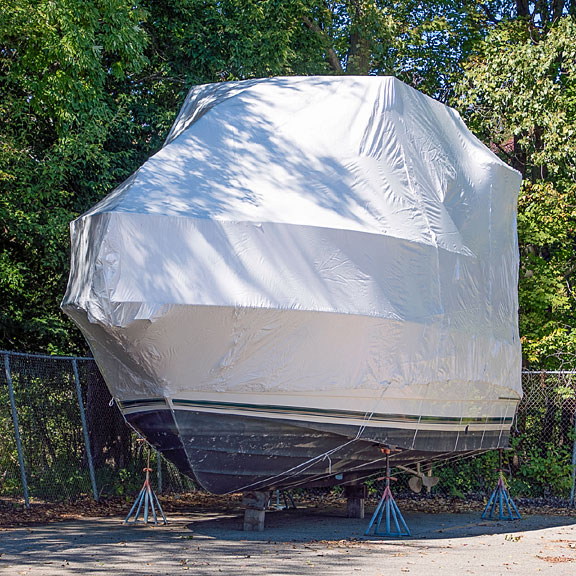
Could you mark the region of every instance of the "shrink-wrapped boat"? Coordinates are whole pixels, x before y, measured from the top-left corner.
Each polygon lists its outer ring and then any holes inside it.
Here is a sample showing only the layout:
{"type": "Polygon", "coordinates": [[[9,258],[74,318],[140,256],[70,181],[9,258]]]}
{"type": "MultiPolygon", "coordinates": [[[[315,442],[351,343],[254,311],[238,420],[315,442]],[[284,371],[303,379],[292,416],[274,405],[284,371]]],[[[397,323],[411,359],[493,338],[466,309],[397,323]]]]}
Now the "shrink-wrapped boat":
{"type": "Polygon", "coordinates": [[[71,275],[62,307],[84,333],[111,392],[128,421],[180,469],[213,493],[273,488],[368,474],[382,466],[381,447],[392,447],[399,463],[505,446],[521,392],[521,352],[518,332],[516,202],[521,177],[470,133],[457,112],[390,77],[288,77],[206,85],[192,88],[162,149],[106,198],[71,224],[72,248],[71,275]]]}

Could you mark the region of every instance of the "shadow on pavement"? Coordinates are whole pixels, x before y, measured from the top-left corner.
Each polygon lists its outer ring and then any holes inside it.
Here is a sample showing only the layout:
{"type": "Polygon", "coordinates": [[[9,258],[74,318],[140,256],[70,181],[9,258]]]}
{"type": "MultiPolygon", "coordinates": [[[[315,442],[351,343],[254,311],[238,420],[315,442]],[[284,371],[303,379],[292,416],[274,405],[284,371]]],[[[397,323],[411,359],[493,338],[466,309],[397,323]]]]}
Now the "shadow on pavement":
{"type": "Polygon", "coordinates": [[[243,532],[242,527],[242,514],[229,514],[219,517],[200,517],[186,526],[191,532],[213,537],[236,540],[240,538],[251,541],[302,542],[323,540],[327,541],[356,539],[361,540],[379,540],[406,541],[422,539],[430,540],[452,538],[463,538],[482,535],[501,534],[531,531],[576,524],[576,517],[533,515],[524,515],[521,520],[507,521],[481,520],[481,513],[439,514],[408,512],[403,514],[412,534],[411,537],[394,538],[370,535],[365,535],[373,510],[369,510],[364,519],[355,519],[347,518],[341,513],[329,512],[325,510],[300,508],[280,511],[270,511],[266,513],[266,527],[264,532],[243,532]]]}

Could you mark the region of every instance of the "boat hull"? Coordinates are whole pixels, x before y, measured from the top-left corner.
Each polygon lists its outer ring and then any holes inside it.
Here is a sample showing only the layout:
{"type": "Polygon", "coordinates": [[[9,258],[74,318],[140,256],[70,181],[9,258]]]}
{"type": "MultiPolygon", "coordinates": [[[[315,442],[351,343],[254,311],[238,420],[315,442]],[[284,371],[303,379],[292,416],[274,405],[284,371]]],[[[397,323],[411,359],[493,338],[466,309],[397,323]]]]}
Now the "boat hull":
{"type": "MultiPolygon", "coordinates": [[[[387,324],[381,319],[359,318],[355,316],[288,311],[280,315],[276,311],[177,306],[164,311],[164,315],[153,322],[131,318],[125,327],[91,322],[84,311],[70,306],[67,310],[88,337],[96,359],[112,393],[128,422],[182,471],[212,493],[324,484],[328,485],[369,476],[383,468],[382,447],[394,447],[393,461],[400,464],[445,458],[506,446],[519,395],[509,388],[482,380],[448,378],[444,380],[415,382],[398,376],[406,359],[400,354],[388,360],[377,347],[367,348],[360,364],[379,368],[375,370],[351,369],[349,334],[361,334],[358,325],[369,331],[379,329],[384,340],[387,324]],[[274,333],[263,329],[279,316],[283,322],[283,335],[291,326],[293,347],[280,350],[285,357],[281,362],[274,333]],[[267,390],[260,386],[263,371],[271,364],[276,369],[266,371],[267,390]],[[308,358],[304,381],[298,359],[308,358]],[[253,345],[265,333],[266,346],[253,345]],[[253,343],[249,353],[245,353],[244,342],[253,343]],[[311,365],[310,350],[318,350],[311,365]],[[237,345],[233,342],[237,334],[243,336],[237,345]],[[332,372],[323,368],[331,360],[332,372]]],[[[409,328],[404,332],[390,329],[390,337],[407,341],[415,332],[409,328]]],[[[446,374],[454,362],[449,354],[436,360],[446,374]]],[[[114,305],[118,317],[128,317],[121,304],[114,305]]],[[[474,345],[483,346],[478,338],[474,345]]]]}
{"type": "Polygon", "coordinates": [[[454,457],[455,450],[461,455],[503,446],[508,442],[508,429],[479,430],[437,429],[416,431],[412,428],[359,427],[350,425],[314,423],[177,409],[145,410],[131,408],[129,403],[123,409],[129,423],[139,431],[184,473],[191,477],[210,492],[219,494],[247,490],[263,490],[311,485],[333,485],[351,479],[364,479],[382,469],[384,465],[383,446],[397,448],[392,454],[392,464],[406,464],[454,457]]]}

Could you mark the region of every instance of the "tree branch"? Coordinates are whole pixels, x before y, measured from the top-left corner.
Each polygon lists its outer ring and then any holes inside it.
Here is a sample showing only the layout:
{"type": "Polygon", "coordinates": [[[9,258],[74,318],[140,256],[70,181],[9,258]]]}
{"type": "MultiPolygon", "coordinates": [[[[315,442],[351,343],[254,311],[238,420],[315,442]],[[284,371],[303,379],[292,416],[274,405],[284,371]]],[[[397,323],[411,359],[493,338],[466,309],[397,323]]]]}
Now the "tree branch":
{"type": "Polygon", "coordinates": [[[494,24],[498,24],[501,20],[494,14],[490,8],[483,3],[482,4],[481,2],[480,7],[484,12],[489,22],[490,22],[494,24]]]}
{"type": "Polygon", "coordinates": [[[326,49],[326,54],[328,62],[333,71],[339,74],[343,74],[343,70],[339,58],[331,45],[328,37],[316,22],[311,21],[305,14],[303,20],[305,26],[319,36],[326,49]]]}

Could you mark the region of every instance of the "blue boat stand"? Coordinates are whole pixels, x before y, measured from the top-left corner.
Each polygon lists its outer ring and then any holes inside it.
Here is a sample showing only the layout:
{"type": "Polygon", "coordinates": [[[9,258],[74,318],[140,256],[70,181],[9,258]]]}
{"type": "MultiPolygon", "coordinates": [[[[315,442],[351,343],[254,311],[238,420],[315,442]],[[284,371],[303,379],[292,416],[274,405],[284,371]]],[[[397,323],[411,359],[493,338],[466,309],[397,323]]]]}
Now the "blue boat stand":
{"type": "Polygon", "coordinates": [[[500,449],[499,479],[497,485],[488,502],[480,519],[499,520],[513,520],[522,519],[513,500],[510,496],[504,480],[502,465],[502,449],[500,449]],[[494,513],[498,505],[498,517],[496,518],[494,513]]]}
{"type": "Polygon", "coordinates": [[[384,448],[382,450],[386,456],[386,474],[385,478],[386,482],[384,490],[381,498],[371,519],[365,535],[370,535],[371,528],[375,525],[373,534],[379,536],[398,537],[411,536],[411,533],[392,495],[390,488],[390,481],[397,479],[390,476],[390,470],[389,461],[390,449],[384,448]],[[385,519],[385,531],[380,531],[380,527],[383,519],[385,519]]]}
{"type": "Polygon", "coordinates": [[[150,467],[150,451],[148,451],[147,462],[147,466],[143,470],[145,473],[145,480],[141,490],[128,515],[122,524],[133,523],[137,523],[142,522],[147,524],[149,519],[149,512],[152,512],[153,525],[158,525],[158,515],[156,509],[161,514],[164,526],[168,523],[157,496],[152,489],[150,483],[150,473],[152,469],[150,467]],[[139,520],[141,511],[143,515],[143,520],[139,520]]]}

